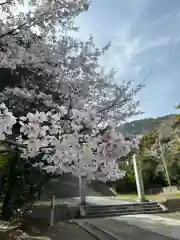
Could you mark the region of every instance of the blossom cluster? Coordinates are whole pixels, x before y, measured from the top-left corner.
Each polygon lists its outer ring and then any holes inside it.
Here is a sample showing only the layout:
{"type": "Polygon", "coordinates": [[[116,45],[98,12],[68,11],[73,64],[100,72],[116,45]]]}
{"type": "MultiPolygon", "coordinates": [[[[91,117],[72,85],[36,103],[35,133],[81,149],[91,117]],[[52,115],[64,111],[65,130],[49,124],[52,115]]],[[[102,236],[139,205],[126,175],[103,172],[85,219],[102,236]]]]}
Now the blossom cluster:
{"type": "MultiPolygon", "coordinates": [[[[37,89],[43,93],[52,92],[68,103],[68,99],[73,99],[75,105],[81,101],[85,101],[88,106],[95,106],[96,110],[100,112],[103,120],[108,116],[119,124],[127,118],[138,113],[137,108],[139,104],[134,98],[140,86],[131,89],[131,82],[123,83],[119,85],[115,83],[120,82],[115,79],[115,70],[106,73],[98,63],[99,59],[108,49],[110,45],[109,43],[105,46],[101,48],[96,47],[92,36],[84,42],[74,38],[71,30],[75,31],[78,29],[73,26],[73,19],[88,8],[90,0],[60,0],[56,1],[52,0],[12,0],[10,1],[4,1],[0,6],[0,66],[1,70],[5,68],[10,70],[13,76],[18,74],[19,78],[19,82],[14,83],[13,89],[17,85],[29,92],[32,97],[31,89],[37,91],[37,89]],[[37,76],[43,77],[37,80],[37,76]]],[[[20,101],[15,97],[20,94],[22,101],[27,100],[27,95],[16,89],[14,98],[9,103],[15,106],[20,101]]],[[[8,98],[9,90],[2,94],[8,98]]],[[[0,99],[0,103],[8,103],[0,99]]],[[[48,104],[51,104],[51,100],[47,100],[48,104]]]]}
{"type": "Polygon", "coordinates": [[[133,141],[125,141],[122,135],[118,134],[110,126],[102,130],[97,123],[96,118],[96,113],[93,109],[81,110],[73,109],[69,110],[65,107],[60,107],[58,113],[48,112],[44,112],[28,113],[26,116],[16,119],[11,112],[9,112],[5,105],[1,103],[0,108],[0,134],[1,140],[8,139],[8,135],[12,135],[12,127],[17,121],[20,125],[20,131],[15,140],[20,147],[24,146],[21,150],[21,156],[26,159],[32,159],[41,154],[40,160],[33,163],[33,167],[39,167],[50,173],[56,174],[67,173],[69,172],[76,176],[84,176],[91,180],[98,179],[102,181],[113,180],[121,177],[122,173],[119,169],[117,160],[126,155],[135,147],[136,148],[138,144],[133,141]]]}

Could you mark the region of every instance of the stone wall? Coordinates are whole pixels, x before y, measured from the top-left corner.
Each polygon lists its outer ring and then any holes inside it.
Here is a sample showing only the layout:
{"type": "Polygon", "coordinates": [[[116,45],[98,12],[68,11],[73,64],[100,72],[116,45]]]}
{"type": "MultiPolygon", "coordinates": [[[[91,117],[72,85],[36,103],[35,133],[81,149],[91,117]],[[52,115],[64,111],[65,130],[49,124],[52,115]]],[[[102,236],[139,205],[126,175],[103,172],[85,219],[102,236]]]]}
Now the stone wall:
{"type": "Polygon", "coordinates": [[[173,212],[180,211],[180,199],[169,199],[167,200],[163,203],[168,210],[168,212],[173,212]]]}

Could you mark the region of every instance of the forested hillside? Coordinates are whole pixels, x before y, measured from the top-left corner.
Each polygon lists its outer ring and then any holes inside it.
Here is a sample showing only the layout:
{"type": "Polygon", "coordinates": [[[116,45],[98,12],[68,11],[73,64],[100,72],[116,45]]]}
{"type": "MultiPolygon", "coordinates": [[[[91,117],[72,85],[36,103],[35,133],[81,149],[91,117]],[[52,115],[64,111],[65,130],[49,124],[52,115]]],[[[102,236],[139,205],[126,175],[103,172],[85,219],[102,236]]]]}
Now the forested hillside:
{"type": "Polygon", "coordinates": [[[130,122],[126,123],[123,125],[118,127],[118,129],[123,135],[127,136],[131,135],[144,134],[152,131],[156,128],[157,124],[158,124],[164,120],[166,120],[170,118],[172,118],[176,116],[175,114],[170,114],[172,115],[167,115],[162,117],[156,118],[149,118],[137,120],[130,122]]]}

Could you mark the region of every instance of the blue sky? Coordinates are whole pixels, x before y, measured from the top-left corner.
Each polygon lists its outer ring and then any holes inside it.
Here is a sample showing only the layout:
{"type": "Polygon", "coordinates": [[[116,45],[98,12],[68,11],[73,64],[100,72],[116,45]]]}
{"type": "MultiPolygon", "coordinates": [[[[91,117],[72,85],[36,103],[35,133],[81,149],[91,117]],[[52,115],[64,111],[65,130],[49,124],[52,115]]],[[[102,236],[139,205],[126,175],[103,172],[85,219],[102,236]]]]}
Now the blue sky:
{"type": "Polygon", "coordinates": [[[141,117],[154,117],[169,114],[175,112],[174,106],[180,102],[180,13],[180,0],[93,0],[89,10],[77,18],[77,25],[81,27],[78,36],[83,40],[87,39],[90,34],[92,34],[98,46],[102,46],[111,40],[112,46],[102,60],[103,65],[107,68],[113,67],[118,69],[117,75],[118,77],[117,83],[121,83],[122,79],[133,79],[135,83],[141,83],[150,70],[152,72],[146,81],[146,87],[138,96],[141,102],[141,110],[146,113],[141,117]]]}

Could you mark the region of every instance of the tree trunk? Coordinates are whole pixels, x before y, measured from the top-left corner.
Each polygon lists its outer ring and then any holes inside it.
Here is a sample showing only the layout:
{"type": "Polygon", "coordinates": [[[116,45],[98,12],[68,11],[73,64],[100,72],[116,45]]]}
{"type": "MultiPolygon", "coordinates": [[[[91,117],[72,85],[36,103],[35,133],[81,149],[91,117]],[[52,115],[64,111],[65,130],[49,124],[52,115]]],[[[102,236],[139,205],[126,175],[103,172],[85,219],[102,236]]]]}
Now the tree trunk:
{"type": "Polygon", "coordinates": [[[49,176],[45,176],[40,183],[36,186],[31,188],[27,197],[27,202],[24,204],[22,206],[19,212],[20,213],[19,216],[17,214],[17,217],[24,217],[26,215],[24,214],[28,214],[29,211],[32,210],[34,202],[36,199],[35,200],[36,193],[39,193],[46,182],[48,182],[50,178],[49,176]]]}
{"type": "Polygon", "coordinates": [[[8,219],[12,216],[13,212],[13,211],[10,201],[11,203],[12,192],[14,185],[15,187],[16,182],[16,178],[14,172],[15,174],[15,167],[18,161],[19,155],[20,154],[16,153],[15,156],[9,159],[10,163],[9,180],[8,184],[7,189],[5,192],[5,196],[3,201],[2,212],[2,216],[4,219],[8,219]]]}

